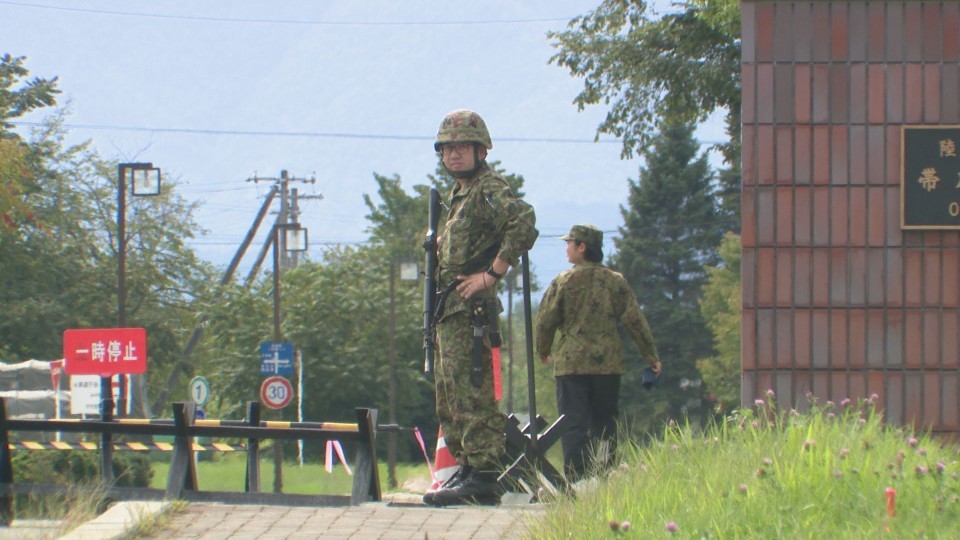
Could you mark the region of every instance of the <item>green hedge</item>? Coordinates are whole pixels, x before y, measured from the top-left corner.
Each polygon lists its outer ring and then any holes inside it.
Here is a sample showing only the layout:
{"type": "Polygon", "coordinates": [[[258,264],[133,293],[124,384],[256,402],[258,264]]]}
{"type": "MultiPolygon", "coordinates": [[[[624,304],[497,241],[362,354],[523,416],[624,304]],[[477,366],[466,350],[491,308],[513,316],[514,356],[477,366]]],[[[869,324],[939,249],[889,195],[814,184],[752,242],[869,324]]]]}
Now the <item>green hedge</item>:
{"type": "MultiPolygon", "coordinates": [[[[75,450],[62,451],[58,450],[38,450],[36,451],[16,451],[12,458],[15,483],[27,483],[67,485],[98,482],[100,478],[100,456],[98,452],[75,450]]],[[[150,461],[146,455],[130,452],[115,452],[113,456],[114,485],[118,487],[149,487],[154,474],[150,461]]]]}

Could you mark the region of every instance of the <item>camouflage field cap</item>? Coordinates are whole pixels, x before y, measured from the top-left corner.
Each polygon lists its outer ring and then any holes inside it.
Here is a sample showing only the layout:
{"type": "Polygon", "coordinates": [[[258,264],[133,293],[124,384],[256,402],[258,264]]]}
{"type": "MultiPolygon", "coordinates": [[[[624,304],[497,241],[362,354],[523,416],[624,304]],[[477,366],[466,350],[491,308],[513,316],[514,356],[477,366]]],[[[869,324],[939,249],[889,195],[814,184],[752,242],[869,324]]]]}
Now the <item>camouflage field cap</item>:
{"type": "Polygon", "coordinates": [[[484,145],[488,150],[492,148],[492,141],[484,120],[475,112],[465,109],[457,109],[446,114],[442,121],[438,130],[437,139],[434,145],[435,151],[439,152],[442,144],[458,142],[472,142],[484,145]]]}
{"type": "Polygon", "coordinates": [[[584,224],[580,224],[572,227],[568,235],[561,236],[560,240],[574,240],[578,242],[585,243],[589,245],[602,246],[603,240],[603,232],[598,228],[592,225],[584,224]]]}

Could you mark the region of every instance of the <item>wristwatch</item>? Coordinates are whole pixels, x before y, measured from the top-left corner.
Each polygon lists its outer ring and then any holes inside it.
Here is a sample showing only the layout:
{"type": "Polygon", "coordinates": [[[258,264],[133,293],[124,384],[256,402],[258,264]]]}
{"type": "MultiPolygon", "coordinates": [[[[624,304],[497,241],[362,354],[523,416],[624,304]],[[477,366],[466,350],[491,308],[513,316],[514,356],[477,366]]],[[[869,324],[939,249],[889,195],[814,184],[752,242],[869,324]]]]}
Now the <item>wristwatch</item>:
{"type": "Polygon", "coordinates": [[[491,265],[486,271],[487,274],[491,276],[496,280],[500,280],[503,276],[503,274],[497,273],[491,265]]]}

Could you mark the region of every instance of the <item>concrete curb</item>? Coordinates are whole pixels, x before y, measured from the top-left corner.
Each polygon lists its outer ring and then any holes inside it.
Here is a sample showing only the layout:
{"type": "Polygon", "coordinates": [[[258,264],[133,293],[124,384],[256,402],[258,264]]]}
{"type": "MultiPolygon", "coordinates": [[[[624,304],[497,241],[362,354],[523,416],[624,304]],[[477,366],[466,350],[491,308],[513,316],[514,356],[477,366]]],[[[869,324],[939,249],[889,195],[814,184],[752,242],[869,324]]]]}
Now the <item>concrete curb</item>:
{"type": "Polygon", "coordinates": [[[61,537],[61,540],[109,540],[121,538],[138,522],[145,518],[162,512],[168,509],[171,503],[167,501],[123,501],[113,505],[104,513],[92,520],[87,522],[61,537]]]}

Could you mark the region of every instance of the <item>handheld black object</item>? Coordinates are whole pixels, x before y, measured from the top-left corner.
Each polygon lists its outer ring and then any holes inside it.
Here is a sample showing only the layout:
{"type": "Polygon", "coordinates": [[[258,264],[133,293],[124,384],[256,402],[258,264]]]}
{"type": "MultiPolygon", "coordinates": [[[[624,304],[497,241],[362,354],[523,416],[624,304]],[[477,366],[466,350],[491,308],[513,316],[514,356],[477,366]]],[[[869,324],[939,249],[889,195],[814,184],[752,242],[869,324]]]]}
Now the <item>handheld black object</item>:
{"type": "Polygon", "coordinates": [[[431,188],[430,193],[428,221],[428,228],[423,246],[425,250],[423,332],[423,347],[425,351],[424,372],[432,375],[435,351],[435,338],[433,322],[435,312],[437,308],[437,268],[438,264],[437,247],[437,231],[440,215],[440,196],[437,188],[431,188]]]}
{"type": "Polygon", "coordinates": [[[651,367],[646,367],[643,371],[642,376],[642,380],[641,384],[644,389],[649,390],[657,385],[659,376],[655,373],[651,367]]]}

